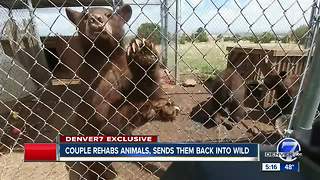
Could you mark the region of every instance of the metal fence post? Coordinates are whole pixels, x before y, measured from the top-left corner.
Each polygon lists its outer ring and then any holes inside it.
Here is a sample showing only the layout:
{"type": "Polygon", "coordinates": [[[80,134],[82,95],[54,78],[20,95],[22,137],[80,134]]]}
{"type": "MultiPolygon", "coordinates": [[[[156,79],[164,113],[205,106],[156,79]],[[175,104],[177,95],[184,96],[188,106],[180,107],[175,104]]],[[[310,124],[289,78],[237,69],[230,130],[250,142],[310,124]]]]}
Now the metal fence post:
{"type": "Polygon", "coordinates": [[[175,84],[179,83],[178,82],[179,77],[177,76],[179,76],[178,67],[178,39],[179,23],[179,0],[176,0],[176,5],[175,20],[176,18],[175,27],[175,50],[174,54],[175,54],[174,58],[175,62],[175,84]]]}
{"type": "MultiPolygon", "coordinates": [[[[287,130],[287,135],[290,136],[294,127],[296,129],[297,122],[298,120],[297,115],[293,114],[298,110],[298,104],[302,102],[302,96],[302,91],[304,88],[304,83],[302,82],[305,82],[307,77],[307,73],[311,70],[309,70],[312,65],[311,65],[314,55],[312,58],[312,56],[315,51],[314,51],[317,46],[317,40],[319,32],[319,20],[318,11],[313,13],[311,16],[309,24],[311,25],[312,23],[312,30],[313,31],[309,32],[309,36],[311,36],[310,40],[305,44],[305,48],[309,48],[308,55],[306,63],[301,82],[298,92],[299,92],[294,103],[294,106],[292,112],[293,112],[290,118],[289,124],[287,130]]],[[[316,3],[318,4],[318,0],[316,3]]],[[[315,9],[312,10],[315,11],[315,9]]]]}
{"type": "Polygon", "coordinates": [[[161,59],[164,66],[168,66],[168,7],[167,0],[164,0],[161,4],[161,29],[162,33],[161,40],[161,55],[162,53],[161,59]]]}
{"type": "Polygon", "coordinates": [[[315,31],[316,26],[315,25],[315,20],[316,16],[318,13],[318,0],[313,0],[313,3],[311,11],[310,19],[308,25],[309,23],[309,27],[312,27],[307,36],[305,43],[305,48],[309,48],[311,46],[315,31]]]}
{"type": "MultiPolygon", "coordinates": [[[[301,103],[296,115],[294,118],[295,126],[294,126],[297,131],[304,131],[312,129],[312,125],[315,117],[320,100],[320,86],[319,75],[318,71],[320,70],[320,35],[318,30],[316,33],[315,39],[315,43],[314,41],[315,46],[312,60],[307,74],[305,75],[306,77],[303,83],[308,85],[304,87],[304,90],[302,94],[301,93],[301,98],[299,103],[301,103]]],[[[312,53],[311,51],[310,56],[312,53]]]]}

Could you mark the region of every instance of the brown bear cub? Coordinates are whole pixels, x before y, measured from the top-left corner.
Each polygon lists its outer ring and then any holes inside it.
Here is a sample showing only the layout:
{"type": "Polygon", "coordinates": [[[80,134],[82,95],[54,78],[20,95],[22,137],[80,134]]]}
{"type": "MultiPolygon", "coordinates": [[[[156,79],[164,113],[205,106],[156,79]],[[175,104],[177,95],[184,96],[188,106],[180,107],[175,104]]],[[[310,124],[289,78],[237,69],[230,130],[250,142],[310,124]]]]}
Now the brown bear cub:
{"type": "Polygon", "coordinates": [[[287,71],[282,71],[278,74],[275,74],[269,75],[265,78],[264,83],[267,88],[271,90],[275,90],[275,96],[276,104],[275,104],[270,107],[266,109],[266,113],[271,115],[269,115],[269,117],[272,121],[274,124],[275,119],[280,116],[286,114],[291,114],[294,106],[295,98],[297,96],[301,80],[300,76],[298,75],[292,74],[294,75],[288,75],[287,71]]]}
{"type": "Polygon", "coordinates": [[[243,104],[245,99],[246,87],[244,81],[238,72],[233,68],[227,68],[222,72],[217,75],[214,79],[212,78],[208,79],[205,83],[206,88],[211,92],[212,96],[206,101],[202,102],[193,108],[190,116],[193,121],[198,122],[202,124],[207,128],[211,128],[220,124],[225,125],[228,129],[232,129],[232,123],[241,121],[243,119],[247,116],[245,109],[243,108],[243,104]],[[227,117],[231,124],[223,120],[221,117],[227,117]]]}
{"type": "MultiPolygon", "coordinates": [[[[174,120],[177,113],[177,107],[166,98],[159,84],[159,65],[157,52],[154,48],[153,44],[145,40],[135,39],[129,45],[128,49],[124,49],[122,41],[124,37],[124,31],[123,27],[129,20],[132,14],[132,8],[128,5],[124,5],[114,12],[112,10],[104,8],[90,8],[82,12],[77,12],[70,9],[66,9],[67,17],[77,26],[82,48],[82,54],[84,60],[78,69],[76,73],[81,79],[81,90],[77,93],[82,97],[82,101],[77,107],[74,114],[67,123],[62,133],[72,135],[76,134],[83,135],[111,135],[130,134],[134,128],[141,126],[151,120],[170,121],[174,120]]],[[[115,177],[116,173],[110,162],[71,162],[67,163],[70,170],[70,179],[77,179],[81,178],[90,179],[107,179],[115,177]]]]}

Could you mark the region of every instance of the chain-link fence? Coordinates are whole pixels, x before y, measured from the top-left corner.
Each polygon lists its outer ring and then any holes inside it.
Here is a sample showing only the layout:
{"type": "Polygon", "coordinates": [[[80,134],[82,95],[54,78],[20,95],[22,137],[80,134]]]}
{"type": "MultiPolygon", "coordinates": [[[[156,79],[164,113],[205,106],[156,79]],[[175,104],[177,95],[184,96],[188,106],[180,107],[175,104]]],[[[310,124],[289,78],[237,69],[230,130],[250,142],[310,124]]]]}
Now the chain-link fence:
{"type": "Polygon", "coordinates": [[[244,142],[276,144],[291,128],[290,122],[298,105],[294,102],[308,82],[301,86],[302,77],[306,73],[313,54],[314,38],[318,28],[318,0],[281,0],[276,1],[262,0],[139,0],[135,1],[83,0],[18,0],[0,2],[0,28],[1,32],[0,65],[0,160],[1,168],[0,179],[68,179],[70,174],[71,179],[98,177],[105,179],[116,176],[120,179],[156,179],[171,163],[140,163],[140,168],[130,163],[72,163],[66,165],[62,163],[23,163],[23,156],[19,151],[23,150],[23,144],[29,142],[54,142],[59,134],[72,135],[99,135],[142,134],[159,135],[161,142],[244,142]]]}

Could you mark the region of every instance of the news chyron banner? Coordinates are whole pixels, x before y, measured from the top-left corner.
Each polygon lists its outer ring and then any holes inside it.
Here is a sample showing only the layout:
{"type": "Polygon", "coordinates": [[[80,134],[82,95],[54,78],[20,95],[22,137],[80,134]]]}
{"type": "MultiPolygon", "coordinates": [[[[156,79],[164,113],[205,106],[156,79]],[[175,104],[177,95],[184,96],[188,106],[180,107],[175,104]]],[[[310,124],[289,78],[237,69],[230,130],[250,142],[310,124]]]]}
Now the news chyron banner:
{"type": "Polygon", "coordinates": [[[244,144],[232,143],[228,144],[216,143],[209,143],[205,144],[201,143],[159,143],[157,136],[61,136],[57,143],[41,144],[25,144],[25,161],[109,161],[259,161],[259,144],[244,144]]]}

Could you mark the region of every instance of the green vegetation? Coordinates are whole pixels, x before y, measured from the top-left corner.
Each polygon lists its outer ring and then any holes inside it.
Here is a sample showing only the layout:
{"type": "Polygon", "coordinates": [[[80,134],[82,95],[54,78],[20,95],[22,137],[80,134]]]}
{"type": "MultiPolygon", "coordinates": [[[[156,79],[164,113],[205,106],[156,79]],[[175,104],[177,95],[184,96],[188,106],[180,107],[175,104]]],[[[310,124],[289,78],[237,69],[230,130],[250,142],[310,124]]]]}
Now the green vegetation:
{"type": "Polygon", "coordinates": [[[240,40],[241,40],[241,36],[238,34],[233,35],[235,36],[229,36],[224,38],[224,41],[228,41],[237,42],[240,40]]]}
{"type": "Polygon", "coordinates": [[[158,24],[150,23],[144,23],[140,25],[137,31],[138,31],[138,37],[140,38],[144,38],[149,40],[155,43],[156,44],[160,44],[161,40],[160,26],[158,24]]]}
{"type": "Polygon", "coordinates": [[[276,36],[271,32],[265,32],[257,35],[245,36],[240,36],[239,34],[235,34],[234,36],[224,38],[224,41],[230,41],[237,42],[241,40],[249,41],[255,43],[269,43],[277,40],[276,36]]]}
{"type": "Polygon", "coordinates": [[[187,42],[208,42],[209,38],[208,39],[208,35],[205,29],[206,28],[200,27],[195,31],[195,32],[190,35],[189,35],[185,33],[182,34],[178,39],[179,44],[185,44],[187,42]]]}
{"type": "MultiPolygon", "coordinates": [[[[283,37],[276,37],[276,35],[272,32],[264,32],[259,34],[251,35],[241,36],[238,34],[236,34],[232,36],[222,38],[224,39],[224,41],[240,42],[238,41],[242,40],[247,41],[254,43],[269,43],[273,41],[277,41],[279,40],[283,43],[288,43],[293,42],[299,44],[304,44],[306,41],[307,36],[309,31],[309,27],[306,25],[301,25],[292,32],[290,32],[286,33],[283,37]]],[[[222,37],[217,37],[220,38],[222,37]]]]}
{"type": "Polygon", "coordinates": [[[298,44],[302,44],[306,43],[307,37],[309,31],[309,27],[305,25],[301,25],[303,26],[300,26],[292,32],[291,33],[287,33],[287,35],[282,38],[281,41],[283,43],[288,43],[293,42],[298,44]]]}
{"type": "Polygon", "coordinates": [[[308,34],[309,30],[309,27],[305,25],[303,25],[294,30],[292,34],[290,35],[292,40],[295,42],[299,44],[304,44],[306,42],[306,38],[308,34]]]}
{"type": "Polygon", "coordinates": [[[196,31],[196,32],[192,34],[193,39],[197,40],[197,42],[207,42],[208,40],[208,34],[207,34],[205,29],[203,27],[199,27],[196,31]]]}
{"type": "Polygon", "coordinates": [[[258,38],[260,43],[270,43],[271,41],[275,41],[277,40],[275,35],[273,34],[275,33],[269,32],[265,32],[261,34],[259,38],[258,38]]]}
{"type": "Polygon", "coordinates": [[[179,38],[179,43],[181,44],[185,44],[187,42],[192,42],[193,38],[188,35],[189,34],[183,33],[179,38]]]}
{"type": "Polygon", "coordinates": [[[291,39],[291,38],[288,34],[286,35],[279,40],[283,43],[290,43],[291,39]]]}

